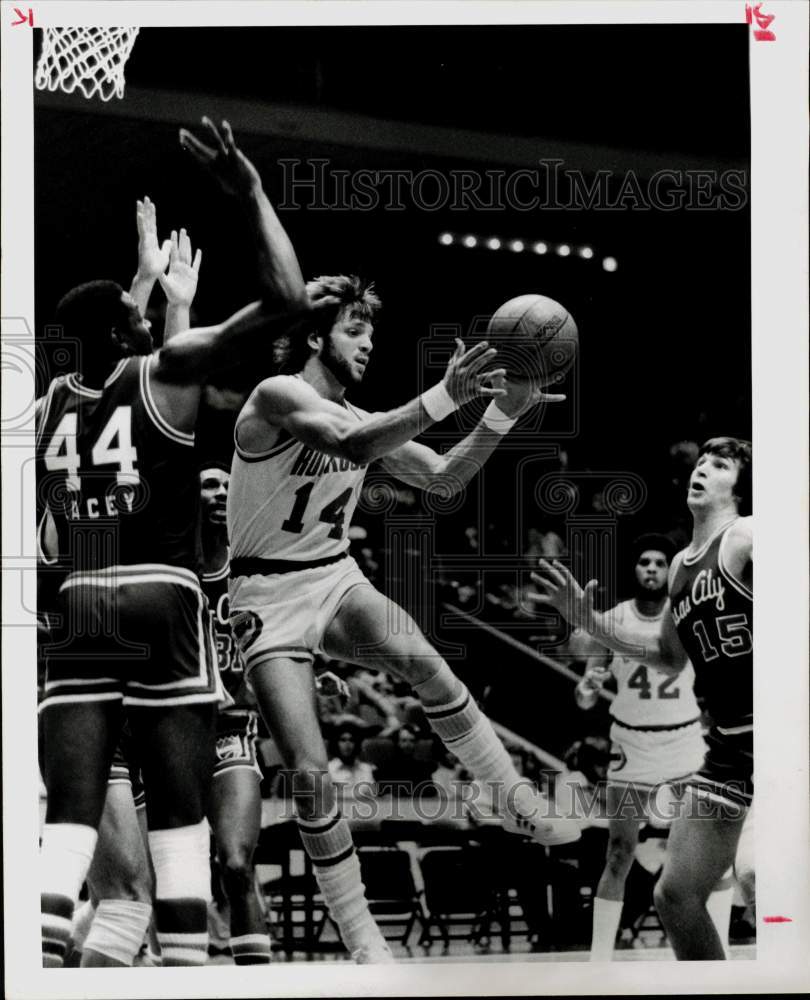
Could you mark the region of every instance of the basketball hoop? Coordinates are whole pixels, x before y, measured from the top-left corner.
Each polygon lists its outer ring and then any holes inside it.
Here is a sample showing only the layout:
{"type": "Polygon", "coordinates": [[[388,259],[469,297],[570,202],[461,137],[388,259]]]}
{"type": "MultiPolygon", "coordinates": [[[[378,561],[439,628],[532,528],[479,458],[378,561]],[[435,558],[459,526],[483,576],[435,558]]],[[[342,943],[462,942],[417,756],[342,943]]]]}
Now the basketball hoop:
{"type": "Polygon", "coordinates": [[[115,96],[122,99],[125,85],[124,70],[140,28],[104,27],[61,27],[43,29],[43,46],[36,70],[35,84],[38,89],[53,91],[60,89],[71,94],[78,86],[88,100],[98,94],[104,102],[115,96]]]}

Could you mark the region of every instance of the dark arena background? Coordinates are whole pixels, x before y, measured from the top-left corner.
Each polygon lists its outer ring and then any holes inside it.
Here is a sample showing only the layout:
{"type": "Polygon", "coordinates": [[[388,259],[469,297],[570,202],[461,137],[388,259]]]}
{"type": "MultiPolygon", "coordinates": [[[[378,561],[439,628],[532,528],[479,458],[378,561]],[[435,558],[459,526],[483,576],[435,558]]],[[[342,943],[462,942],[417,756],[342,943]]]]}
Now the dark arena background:
{"type": "MultiPolygon", "coordinates": [[[[156,203],[159,239],[182,226],[204,253],[192,319],[197,326],[223,319],[257,295],[254,255],[244,218],[177,143],[181,125],[201,135],[200,116],[230,120],[238,144],[257,166],[307,276],[354,272],[373,279],[383,302],[370,369],[352,401],[370,410],[389,409],[437,381],[443,368],[425,363],[430,337],[445,348],[455,332],[472,341],[502,301],[538,291],[563,303],[578,323],[578,361],[562,386],[569,398],[508,437],[458,503],[429,503],[410,487],[397,487],[382,510],[369,495],[360,505],[352,532],[354,553],[376,585],[409,609],[514,744],[525,771],[547,785],[562,762],[587,771],[577,749],[606,757],[607,701],[588,714],[576,708],[570,673],[584,668],[556,615],[539,614],[528,596],[530,570],[540,555],[570,556],[580,573],[600,576],[602,607],[631,596],[631,542],[642,531],[666,532],[680,545],[687,540],[686,482],[700,442],[717,434],[751,438],[748,35],[744,25],[141,29],[126,67],[126,96],[105,103],[58,91],[35,93],[36,327],[47,377],[70,368],[48,330],[59,298],[76,283],[109,277],[128,287],[136,265],[135,201],[147,194],[156,203]],[[537,484],[569,483],[570,505],[556,503],[537,484]]],[[[556,952],[588,948],[591,898],[603,859],[605,830],[594,829],[590,852],[548,859],[550,924],[528,913],[524,938],[509,915],[515,892],[450,948],[450,953],[556,952]]],[[[245,395],[261,376],[254,359],[211,380],[197,434],[201,463],[231,463],[233,423],[245,395]]],[[[639,864],[623,936],[626,944],[660,943],[660,926],[649,916],[651,875],[639,864]]],[[[315,954],[330,941],[328,930],[292,946],[284,910],[273,919],[279,949],[297,958],[315,954]]],[[[272,746],[264,747],[264,804],[282,796],[272,746]]],[[[401,684],[374,681],[419,729],[420,719],[401,684]]],[[[437,425],[426,440],[439,450],[457,441],[464,416],[437,425]]],[[[154,332],[159,335],[161,290],[152,298],[154,332]]],[[[257,860],[276,863],[263,838],[257,860]]]]}

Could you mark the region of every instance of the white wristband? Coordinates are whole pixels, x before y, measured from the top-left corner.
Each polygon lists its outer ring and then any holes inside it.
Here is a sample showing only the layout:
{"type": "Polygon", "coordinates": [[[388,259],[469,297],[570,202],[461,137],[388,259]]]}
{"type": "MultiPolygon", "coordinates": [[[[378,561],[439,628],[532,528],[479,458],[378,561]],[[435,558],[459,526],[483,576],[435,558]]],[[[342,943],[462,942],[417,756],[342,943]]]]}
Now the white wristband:
{"type": "Polygon", "coordinates": [[[514,425],[517,421],[517,417],[513,418],[508,416],[498,407],[497,403],[493,399],[483,414],[482,421],[487,428],[501,435],[506,434],[514,425]]]}
{"type": "Polygon", "coordinates": [[[423,393],[420,398],[422,405],[430,418],[437,422],[443,420],[457,409],[457,405],[448,392],[443,381],[441,381],[423,393]]]}

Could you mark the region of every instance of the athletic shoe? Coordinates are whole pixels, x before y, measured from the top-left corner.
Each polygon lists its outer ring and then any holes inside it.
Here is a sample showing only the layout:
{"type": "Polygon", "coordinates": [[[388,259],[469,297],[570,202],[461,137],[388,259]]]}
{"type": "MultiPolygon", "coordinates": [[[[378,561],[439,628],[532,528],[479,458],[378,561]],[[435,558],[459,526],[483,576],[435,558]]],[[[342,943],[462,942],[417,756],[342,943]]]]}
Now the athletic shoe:
{"type": "Polygon", "coordinates": [[[564,818],[544,818],[540,803],[549,804],[544,796],[538,795],[535,800],[537,807],[533,816],[524,816],[511,809],[504,814],[504,828],[507,832],[527,836],[543,846],[558,846],[573,843],[581,839],[581,829],[578,821],[564,818]]]}
{"type": "Polygon", "coordinates": [[[395,964],[395,960],[389,946],[383,939],[379,939],[357,948],[350,954],[355,964],[395,964]]]}

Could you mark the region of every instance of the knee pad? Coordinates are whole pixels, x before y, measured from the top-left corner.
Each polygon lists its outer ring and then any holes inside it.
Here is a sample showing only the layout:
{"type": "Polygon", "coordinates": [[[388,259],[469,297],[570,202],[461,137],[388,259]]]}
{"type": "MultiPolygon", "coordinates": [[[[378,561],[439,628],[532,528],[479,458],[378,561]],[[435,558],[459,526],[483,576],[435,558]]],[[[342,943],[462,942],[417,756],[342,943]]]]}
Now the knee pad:
{"type": "Polygon", "coordinates": [[[210,854],[210,835],[207,820],[202,820],[196,825],[148,832],[149,846],[155,872],[155,899],[197,898],[211,901],[210,854]]]}
{"type": "Polygon", "coordinates": [[[104,955],[130,967],[143,942],[151,918],[152,908],[150,904],[126,900],[100,900],[91,928],[84,945],[84,949],[104,955]]]}

